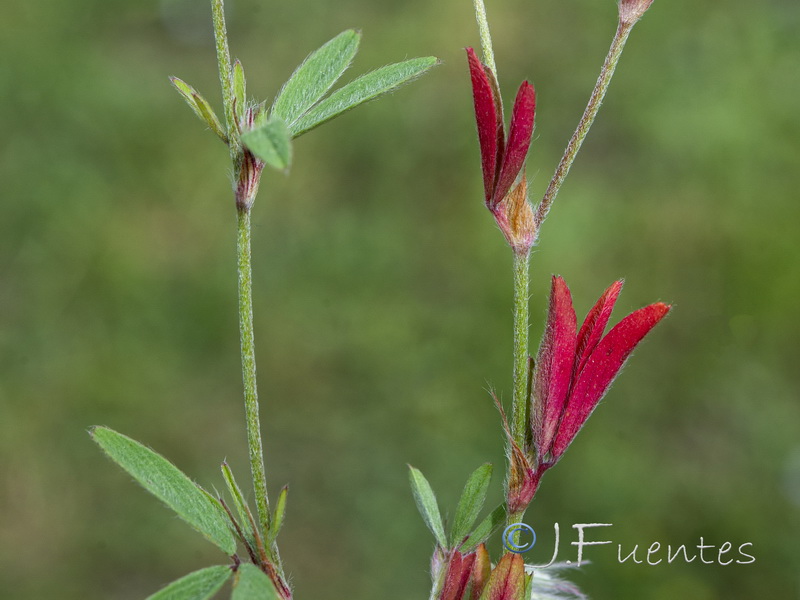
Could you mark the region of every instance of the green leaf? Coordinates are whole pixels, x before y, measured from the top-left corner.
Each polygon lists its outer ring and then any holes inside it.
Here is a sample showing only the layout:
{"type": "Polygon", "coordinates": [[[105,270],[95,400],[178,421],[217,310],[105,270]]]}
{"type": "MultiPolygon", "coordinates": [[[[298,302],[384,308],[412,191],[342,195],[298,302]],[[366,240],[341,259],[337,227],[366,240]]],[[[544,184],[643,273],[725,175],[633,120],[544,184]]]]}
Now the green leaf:
{"type": "Polygon", "coordinates": [[[256,547],[255,539],[252,530],[255,524],[255,521],[229,466],[225,461],[221,466],[223,476],[235,506],[239,519],[240,528],[246,537],[246,541],[252,549],[256,547]]]}
{"type": "Polygon", "coordinates": [[[89,433],[110,458],[130,474],[147,490],[171,508],[186,522],[229,555],[235,554],[236,544],[229,527],[229,520],[221,505],[165,458],[134,440],[105,427],[94,427],[89,433]]]}
{"type": "Polygon", "coordinates": [[[425,57],[413,59],[383,67],[366,74],[339,89],[315,106],[295,122],[289,124],[294,138],[349,110],[363,103],[376,98],[395,89],[419,76],[437,64],[438,60],[434,57],[425,57]]]}
{"type": "Polygon", "coordinates": [[[284,518],[288,493],[288,486],[284,486],[281,490],[277,500],[272,519],[272,523],[270,529],[268,537],[270,545],[274,542],[278,535],[282,526],[284,518]]]}
{"type": "Polygon", "coordinates": [[[451,544],[457,545],[468,535],[484,504],[492,473],[492,464],[486,463],[473,472],[469,478],[458,504],[451,533],[451,544]]]}
{"type": "Polygon", "coordinates": [[[439,546],[443,548],[447,548],[447,543],[440,513],[434,493],[429,483],[422,473],[417,469],[409,465],[409,473],[412,490],[417,507],[427,526],[434,535],[439,546]]]}
{"type": "Polygon", "coordinates": [[[496,531],[502,526],[506,518],[506,509],[505,504],[501,504],[492,511],[475,529],[470,536],[464,543],[461,548],[461,553],[467,553],[472,551],[480,544],[484,542],[496,531]]]}
{"type": "Polygon", "coordinates": [[[272,114],[291,124],[319,100],[341,76],[349,66],[358,49],[360,34],[353,30],[346,30],[309,55],[295,71],[280,91],[273,105],[272,114]]]}
{"type": "Polygon", "coordinates": [[[246,82],[242,64],[238,59],[233,63],[232,82],[233,94],[235,102],[235,110],[237,119],[241,122],[246,106],[246,82]]]}
{"type": "Polygon", "coordinates": [[[269,114],[269,110],[266,106],[266,101],[263,101],[254,108],[254,128],[259,128],[263,126],[268,120],[269,114]]]}
{"type": "Polygon", "coordinates": [[[221,565],[206,568],[189,574],[173,582],[164,588],[147,598],[147,600],[208,600],[217,592],[232,575],[231,567],[221,565]]]}
{"type": "Polygon", "coordinates": [[[211,130],[215,133],[226,143],[228,142],[227,136],[221,123],[208,102],[192,87],[176,77],[170,77],[171,82],[196,115],[208,125],[211,130]]]}
{"type": "Polygon", "coordinates": [[[267,575],[262,572],[256,565],[250,564],[242,564],[238,569],[231,600],[281,600],[279,595],[272,582],[267,575]]]}
{"type": "Polygon", "coordinates": [[[291,162],[291,136],[285,121],[272,116],[263,126],[243,133],[241,137],[242,143],[257,157],[269,165],[280,170],[287,170],[291,162]]]}

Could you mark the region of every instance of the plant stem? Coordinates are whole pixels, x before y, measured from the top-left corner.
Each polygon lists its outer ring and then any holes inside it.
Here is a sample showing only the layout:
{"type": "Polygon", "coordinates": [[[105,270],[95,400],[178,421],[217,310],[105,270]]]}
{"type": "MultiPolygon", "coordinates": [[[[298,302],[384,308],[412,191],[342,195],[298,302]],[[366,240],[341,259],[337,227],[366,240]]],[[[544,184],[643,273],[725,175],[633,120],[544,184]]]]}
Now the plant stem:
{"type": "Polygon", "coordinates": [[[596,84],[579,124],[570,141],[547,189],[541,201],[536,210],[535,221],[537,228],[542,224],[582,145],[598,113],[631,30],[634,23],[624,23],[620,22],[596,84]]]}
{"type": "Polygon", "coordinates": [[[480,35],[483,58],[486,65],[492,71],[497,81],[497,73],[491,37],[484,2],[484,0],[474,0],[474,7],[480,35]]]}
{"type": "MultiPolygon", "coordinates": [[[[519,253],[515,251],[513,262],[514,277],[513,308],[513,377],[511,434],[515,444],[523,451],[527,454],[529,431],[528,419],[530,398],[529,385],[529,355],[528,351],[529,333],[529,265],[530,251],[519,253]]],[[[506,518],[507,525],[522,522],[524,510],[513,513],[509,511],[506,518]]],[[[511,453],[509,454],[507,481],[513,481],[511,453]]],[[[513,537],[518,540],[519,534],[513,537]]]]}
{"type": "Polygon", "coordinates": [[[238,138],[234,104],[234,97],[232,81],[232,69],[226,29],[223,0],[212,0],[212,15],[214,28],[219,75],[222,90],[224,110],[230,151],[234,165],[240,157],[241,146],[238,138]]]}
{"type": "Polygon", "coordinates": [[[225,21],[223,0],[212,0],[212,10],[219,74],[223,98],[228,140],[236,185],[236,203],[238,218],[237,252],[238,260],[238,289],[240,344],[243,376],[245,408],[249,455],[261,535],[265,540],[270,524],[270,514],[261,437],[257,388],[252,299],[251,234],[250,211],[258,186],[261,171],[256,168],[251,156],[244,153],[239,139],[235,113],[234,98],[231,75],[232,71],[225,21]]]}
{"type": "Polygon", "coordinates": [[[252,301],[251,234],[250,207],[238,207],[238,234],[237,243],[240,340],[243,374],[246,421],[250,462],[254,485],[257,509],[262,536],[266,536],[270,523],[270,517],[260,427],[257,387],[252,301]]]}
{"type": "Polygon", "coordinates": [[[529,356],[528,350],[529,332],[529,252],[521,253],[514,252],[513,339],[513,374],[512,419],[511,426],[512,436],[517,445],[524,451],[527,445],[528,414],[529,356]]]}

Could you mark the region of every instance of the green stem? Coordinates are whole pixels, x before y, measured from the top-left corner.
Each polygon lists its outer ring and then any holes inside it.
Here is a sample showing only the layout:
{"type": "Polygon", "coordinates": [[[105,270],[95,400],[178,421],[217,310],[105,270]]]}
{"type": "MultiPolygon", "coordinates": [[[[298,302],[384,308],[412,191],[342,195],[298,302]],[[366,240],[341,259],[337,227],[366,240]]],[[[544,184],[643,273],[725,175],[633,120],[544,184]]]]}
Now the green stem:
{"type": "Polygon", "coordinates": [[[480,35],[483,56],[484,62],[492,72],[497,80],[497,72],[491,38],[484,2],[483,0],[474,0],[474,7],[480,35]]]}
{"type": "Polygon", "coordinates": [[[240,156],[241,148],[238,136],[235,112],[231,62],[226,29],[223,0],[212,0],[212,15],[214,28],[219,75],[222,90],[224,110],[231,157],[235,165],[240,156]]]}
{"type": "Polygon", "coordinates": [[[511,426],[512,436],[517,445],[524,451],[527,446],[528,415],[529,359],[528,345],[529,337],[529,259],[530,253],[519,254],[515,252],[514,257],[513,342],[513,376],[512,419],[511,426]]]}
{"type": "Polygon", "coordinates": [[[260,426],[257,387],[252,301],[251,232],[250,209],[257,190],[260,173],[246,157],[239,140],[235,112],[231,62],[227,38],[223,0],[212,0],[212,12],[219,72],[230,151],[236,185],[236,203],[238,215],[237,253],[238,257],[238,290],[240,341],[243,375],[246,421],[249,455],[259,522],[262,538],[266,539],[270,523],[270,516],[260,426]]]}
{"type": "Polygon", "coordinates": [[[447,565],[443,565],[441,572],[433,583],[431,591],[429,596],[429,600],[437,600],[440,598],[444,585],[445,579],[447,572],[447,565]]]}
{"type": "Polygon", "coordinates": [[[251,234],[250,207],[238,207],[238,234],[237,243],[240,341],[243,373],[244,393],[249,456],[254,485],[258,515],[263,537],[269,532],[270,518],[260,427],[257,386],[252,301],[251,234]]]}
{"type": "MultiPolygon", "coordinates": [[[[529,446],[529,406],[530,402],[529,379],[529,355],[528,351],[529,333],[529,263],[530,251],[522,253],[514,252],[513,337],[513,380],[511,434],[515,444],[526,454],[529,446]]],[[[524,510],[506,515],[506,525],[522,522],[524,510]]],[[[512,480],[512,463],[509,455],[507,482],[512,480]]]]}
{"type": "Polygon", "coordinates": [[[547,189],[536,211],[535,222],[537,228],[542,224],[581,147],[597,115],[607,91],[628,37],[634,23],[624,23],[620,22],[596,84],[579,124],[570,141],[547,189]]]}

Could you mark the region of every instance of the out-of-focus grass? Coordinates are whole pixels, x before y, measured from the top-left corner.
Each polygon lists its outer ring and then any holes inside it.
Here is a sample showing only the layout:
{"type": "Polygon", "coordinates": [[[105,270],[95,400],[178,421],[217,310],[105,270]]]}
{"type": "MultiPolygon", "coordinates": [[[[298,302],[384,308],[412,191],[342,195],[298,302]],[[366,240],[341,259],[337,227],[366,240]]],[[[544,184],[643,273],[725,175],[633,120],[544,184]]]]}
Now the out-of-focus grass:
{"type": "MultiPolygon", "coordinates": [[[[155,447],[205,485],[221,487],[217,466],[225,456],[244,480],[246,466],[235,316],[234,223],[224,148],[185,108],[166,80],[178,74],[219,104],[206,2],[35,1],[5,5],[0,26],[0,446],[0,596],[17,599],[139,599],[190,569],[225,560],[100,455],[84,431],[90,424],[107,424],[155,447]]],[[[800,122],[797,117],[800,7],[796,1],[658,2],[635,31],[601,116],[543,231],[533,262],[532,337],[538,342],[550,273],[565,275],[582,313],[615,277],[628,278],[617,315],[658,298],[677,306],[643,346],[559,468],[547,476],[528,518],[546,542],[554,520],[561,524],[565,560],[573,522],[613,522],[607,538],[624,545],[753,543],[753,565],[618,565],[615,548],[589,549],[580,582],[594,599],[796,598],[799,514],[798,277],[800,122]]],[[[407,490],[405,462],[423,469],[451,511],[468,472],[486,459],[501,465],[501,431],[485,387],[492,383],[508,396],[510,356],[510,257],[481,204],[479,162],[463,48],[478,42],[468,0],[246,2],[230,3],[233,53],[243,59],[253,93],[270,97],[305,54],[348,26],[366,33],[354,73],[411,56],[437,54],[445,64],[412,86],[298,139],[291,178],[268,174],[255,210],[255,285],[257,341],[269,477],[274,491],[288,481],[292,488],[282,548],[300,598],[422,598],[427,594],[428,537],[407,490]]],[[[582,108],[615,25],[613,0],[490,2],[501,82],[508,97],[522,78],[532,78],[539,92],[538,128],[529,164],[535,195],[542,191],[582,108]]]]}

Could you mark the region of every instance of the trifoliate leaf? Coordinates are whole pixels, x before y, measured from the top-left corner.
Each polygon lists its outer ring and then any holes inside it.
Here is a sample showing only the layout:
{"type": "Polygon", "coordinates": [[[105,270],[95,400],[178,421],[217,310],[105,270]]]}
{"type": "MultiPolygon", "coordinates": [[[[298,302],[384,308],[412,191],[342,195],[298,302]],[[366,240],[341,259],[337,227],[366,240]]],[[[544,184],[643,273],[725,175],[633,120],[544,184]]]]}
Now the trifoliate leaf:
{"type": "Polygon", "coordinates": [[[291,124],[319,100],[332,86],[349,66],[358,49],[360,34],[353,30],[347,30],[335,37],[310,55],[305,60],[295,71],[276,97],[272,110],[272,114],[291,124]]]}
{"type": "Polygon", "coordinates": [[[383,67],[366,74],[337,90],[316,105],[296,121],[290,124],[292,136],[296,137],[323,123],[340,115],[363,103],[383,95],[416,78],[437,64],[438,60],[434,57],[425,57],[413,59],[383,67]]]}

